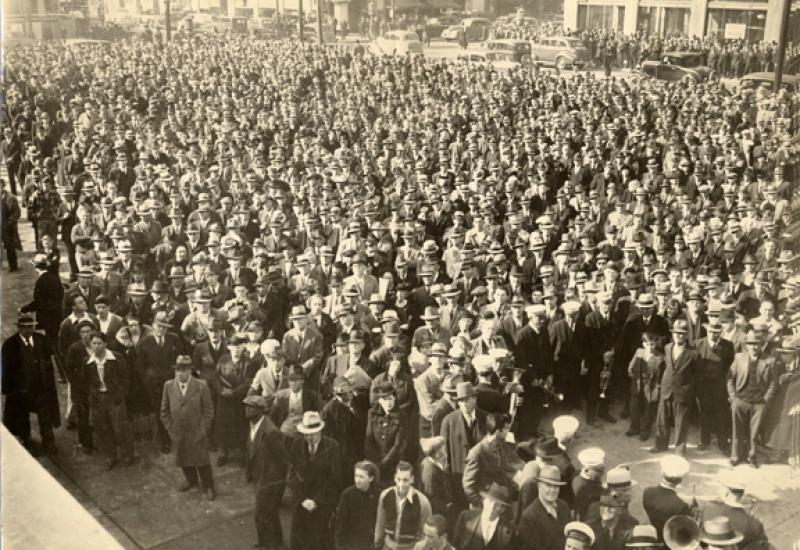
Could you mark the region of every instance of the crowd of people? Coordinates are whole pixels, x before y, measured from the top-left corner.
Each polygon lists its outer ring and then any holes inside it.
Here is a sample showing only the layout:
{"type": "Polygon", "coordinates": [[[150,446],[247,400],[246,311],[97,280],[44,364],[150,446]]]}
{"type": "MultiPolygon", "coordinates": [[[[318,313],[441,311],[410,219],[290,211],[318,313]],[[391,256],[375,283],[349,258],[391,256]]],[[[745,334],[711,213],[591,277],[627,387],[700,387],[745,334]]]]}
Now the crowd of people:
{"type": "Polygon", "coordinates": [[[66,428],[76,430],[82,452],[99,454],[108,469],[131,464],[152,447],[174,455],[186,478],[179,491],[201,486],[207,499],[217,498],[212,466],[239,461],[256,490],[257,547],[281,548],[284,540],[278,515],[284,493],[292,497],[290,549],[527,550],[662,548],[693,524],[693,541],[709,549],[768,548],[763,527],[743,506],[745,488],[735,470],[722,470],[720,499],[700,507],[675,493],[689,469],[687,444],[696,430],[697,456],[714,456],[711,443],[735,465],[769,460],[798,463],[800,282],[798,261],[796,92],[726,88],[721,84],[555,75],[530,66],[503,71],[453,60],[373,56],[357,48],[256,41],[240,37],[197,37],[164,45],[136,40],[69,49],[43,44],[7,52],[2,152],[8,177],[3,190],[3,246],[9,270],[18,270],[18,221],[23,207],[35,233],[33,294],[2,347],[3,423],[32,451],[59,452],[53,429],[61,424],[58,383],[67,383],[66,428]],[[600,445],[574,453],[570,446],[581,423],[598,426],[627,421],[627,436],[650,442],[660,460],[663,482],[643,492],[644,519],[628,511],[636,470],[608,464],[600,445]],[[36,413],[41,446],[33,440],[30,415],[36,413]]]}

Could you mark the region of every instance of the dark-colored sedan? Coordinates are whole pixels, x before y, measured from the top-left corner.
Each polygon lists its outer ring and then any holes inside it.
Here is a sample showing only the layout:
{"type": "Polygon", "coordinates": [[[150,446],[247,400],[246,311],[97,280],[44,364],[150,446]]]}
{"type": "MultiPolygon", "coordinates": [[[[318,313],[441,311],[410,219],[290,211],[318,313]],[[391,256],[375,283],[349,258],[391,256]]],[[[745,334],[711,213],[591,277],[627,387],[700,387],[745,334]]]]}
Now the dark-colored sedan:
{"type": "Polygon", "coordinates": [[[691,52],[687,51],[665,52],[661,60],[650,60],[642,62],[641,71],[646,75],[660,80],[671,81],[678,81],[688,78],[696,82],[703,82],[714,75],[714,71],[706,65],[707,52],[703,51],[691,52]]]}

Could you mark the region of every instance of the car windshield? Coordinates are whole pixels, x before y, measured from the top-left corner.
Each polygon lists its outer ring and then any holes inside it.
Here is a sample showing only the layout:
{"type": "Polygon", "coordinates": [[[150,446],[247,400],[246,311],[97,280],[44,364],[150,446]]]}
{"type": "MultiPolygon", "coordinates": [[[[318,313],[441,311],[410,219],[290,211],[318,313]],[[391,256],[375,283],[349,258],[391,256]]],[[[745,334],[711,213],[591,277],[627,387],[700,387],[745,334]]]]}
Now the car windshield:
{"type": "Polygon", "coordinates": [[[579,39],[569,38],[565,39],[564,40],[567,45],[574,48],[581,47],[583,46],[583,42],[579,39]]]}
{"type": "Polygon", "coordinates": [[[702,66],[703,64],[703,59],[701,55],[676,55],[672,56],[668,55],[667,57],[671,64],[677,65],[677,66],[690,68],[702,66]]]}

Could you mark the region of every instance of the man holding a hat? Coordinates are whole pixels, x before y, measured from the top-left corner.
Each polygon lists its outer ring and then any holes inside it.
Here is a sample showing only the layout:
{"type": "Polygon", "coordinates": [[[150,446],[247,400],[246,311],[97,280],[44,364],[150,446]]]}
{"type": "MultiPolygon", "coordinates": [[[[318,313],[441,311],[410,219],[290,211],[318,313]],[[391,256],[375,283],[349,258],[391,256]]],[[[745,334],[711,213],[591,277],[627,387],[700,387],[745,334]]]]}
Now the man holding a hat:
{"type": "Polygon", "coordinates": [[[454,546],[460,550],[488,550],[513,549],[519,547],[520,541],[516,527],[506,517],[507,511],[512,504],[512,493],[508,486],[496,483],[492,483],[487,490],[481,492],[482,503],[481,507],[461,512],[454,531],[454,546]]]}
{"type": "Polygon", "coordinates": [[[11,433],[30,449],[32,444],[30,414],[37,414],[39,433],[43,450],[49,454],[57,453],[53,431],[60,425],[61,419],[57,392],[53,370],[54,352],[47,338],[35,331],[37,323],[31,314],[21,314],[17,321],[17,332],[4,341],[1,348],[2,362],[2,393],[6,403],[3,412],[3,422],[11,433]]]}
{"type": "Polygon", "coordinates": [[[331,438],[322,433],[325,423],[317,411],[305,411],[296,429],[301,436],[293,439],[290,448],[291,468],[288,480],[289,486],[293,490],[294,504],[292,518],[290,547],[312,550],[329,550],[331,546],[328,534],[328,525],[339,495],[341,478],[340,455],[339,445],[331,438]]]}
{"type": "Polygon", "coordinates": [[[440,434],[444,437],[448,460],[448,466],[453,485],[457,495],[456,501],[466,505],[465,497],[463,493],[462,480],[468,453],[485,435],[486,413],[477,408],[477,393],[471,382],[459,381],[456,386],[454,399],[457,405],[457,409],[447,415],[442,422],[440,434]]]}
{"type": "Polygon", "coordinates": [[[197,486],[199,477],[208,500],[214,500],[216,496],[210,463],[208,434],[210,430],[214,415],[213,405],[210,391],[206,382],[192,376],[193,365],[191,358],[185,355],[181,355],[176,358],[173,367],[176,376],[164,384],[160,412],[160,419],[171,440],[175,453],[176,464],[182,468],[186,480],[178,490],[182,492],[197,486]]]}

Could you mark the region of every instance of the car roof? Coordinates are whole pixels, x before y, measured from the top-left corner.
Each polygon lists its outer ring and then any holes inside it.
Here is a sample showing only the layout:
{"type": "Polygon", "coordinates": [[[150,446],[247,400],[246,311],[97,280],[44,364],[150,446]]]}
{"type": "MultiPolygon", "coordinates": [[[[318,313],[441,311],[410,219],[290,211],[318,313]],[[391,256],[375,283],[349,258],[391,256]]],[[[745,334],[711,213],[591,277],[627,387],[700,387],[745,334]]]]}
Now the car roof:
{"type": "MultiPolygon", "coordinates": [[[[753,73],[749,73],[743,76],[741,80],[767,81],[774,82],[774,72],[755,72],[753,73]]],[[[783,82],[789,82],[796,83],[800,82],[800,77],[795,75],[785,74],[781,77],[783,82]]]]}

